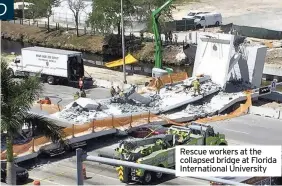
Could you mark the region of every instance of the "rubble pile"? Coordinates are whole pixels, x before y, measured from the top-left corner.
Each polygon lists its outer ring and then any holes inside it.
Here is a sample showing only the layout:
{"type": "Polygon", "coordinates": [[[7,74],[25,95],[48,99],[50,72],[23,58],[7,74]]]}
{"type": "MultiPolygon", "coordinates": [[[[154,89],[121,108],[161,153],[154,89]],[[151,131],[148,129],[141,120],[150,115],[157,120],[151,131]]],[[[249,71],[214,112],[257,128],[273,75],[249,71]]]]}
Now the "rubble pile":
{"type": "Polygon", "coordinates": [[[107,105],[100,102],[97,102],[91,99],[87,98],[79,98],[79,99],[73,102],[68,105],[60,112],[56,113],[56,117],[75,123],[83,123],[88,122],[96,118],[100,118],[107,117],[113,114],[121,114],[121,113],[117,108],[110,106],[112,105],[107,105]]]}
{"type": "Polygon", "coordinates": [[[60,112],[54,114],[56,117],[61,119],[66,120],[72,123],[82,124],[94,120],[92,119],[96,119],[100,118],[100,119],[109,117],[113,115],[117,116],[118,115],[126,114],[131,113],[136,113],[140,112],[140,113],[144,112],[153,111],[157,108],[153,107],[147,107],[143,106],[140,104],[118,103],[112,103],[110,99],[104,100],[95,101],[91,99],[87,98],[79,98],[79,99],[74,102],[73,102],[68,105],[60,112]]]}
{"type": "Polygon", "coordinates": [[[186,113],[190,115],[194,115],[198,117],[205,117],[209,114],[212,109],[209,104],[206,103],[202,105],[188,105],[184,111],[186,113]]]}
{"type": "MultiPolygon", "coordinates": [[[[166,109],[169,110],[173,109],[186,102],[190,100],[192,101],[194,96],[194,91],[192,85],[188,85],[188,88],[184,83],[171,86],[167,86],[161,89],[159,96],[153,91],[148,93],[142,94],[138,94],[135,90],[136,86],[132,86],[127,90],[122,93],[124,94],[117,95],[111,99],[97,100],[96,101],[88,98],[80,98],[66,106],[60,113],[56,113],[56,117],[60,118],[69,122],[82,124],[91,120],[100,118],[100,119],[109,117],[113,115],[116,116],[120,116],[124,114],[137,113],[142,113],[150,111],[152,113],[157,113],[160,111],[164,112],[166,109]]],[[[219,86],[211,81],[212,80],[208,80],[201,83],[201,92],[203,96],[211,94],[211,91],[215,92],[221,89],[219,86]]],[[[201,115],[211,109],[203,105],[202,106],[198,106],[193,109],[201,115]]],[[[193,110],[191,105],[190,107],[185,110],[193,110]]]]}
{"type": "Polygon", "coordinates": [[[219,92],[219,93],[208,100],[204,100],[204,103],[202,104],[194,104],[188,105],[184,111],[184,112],[189,114],[190,115],[194,115],[198,117],[204,117],[208,116],[213,115],[221,109],[225,107],[224,106],[228,104],[232,101],[240,97],[244,96],[244,92],[234,93],[219,92]]]}

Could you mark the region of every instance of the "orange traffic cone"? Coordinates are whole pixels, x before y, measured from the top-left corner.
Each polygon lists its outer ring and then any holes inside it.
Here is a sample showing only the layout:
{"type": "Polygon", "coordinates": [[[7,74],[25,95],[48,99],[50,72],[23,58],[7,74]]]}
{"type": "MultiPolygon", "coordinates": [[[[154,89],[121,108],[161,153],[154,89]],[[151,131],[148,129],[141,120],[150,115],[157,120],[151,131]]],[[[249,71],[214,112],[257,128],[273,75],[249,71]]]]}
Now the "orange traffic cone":
{"type": "Polygon", "coordinates": [[[40,181],[38,180],[34,180],[33,184],[36,185],[40,185],[40,181]]]}
{"type": "Polygon", "coordinates": [[[82,170],[84,179],[87,179],[86,170],[86,168],[84,164],[82,170]]]}

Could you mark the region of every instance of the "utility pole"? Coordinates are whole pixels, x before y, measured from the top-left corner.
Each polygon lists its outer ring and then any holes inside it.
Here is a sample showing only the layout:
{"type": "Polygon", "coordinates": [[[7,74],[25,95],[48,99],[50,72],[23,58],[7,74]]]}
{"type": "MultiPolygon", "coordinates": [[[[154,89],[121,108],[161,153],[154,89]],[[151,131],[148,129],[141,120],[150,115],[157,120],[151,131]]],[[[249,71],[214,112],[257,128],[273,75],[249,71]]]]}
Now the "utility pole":
{"type": "Polygon", "coordinates": [[[22,3],[22,20],[24,21],[25,14],[24,13],[25,1],[23,0],[22,3]]]}
{"type": "Polygon", "coordinates": [[[125,45],[124,30],[124,26],[123,11],[123,0],[121,0],[121,20],[122,36],[122,48],[123,62],[123,66],[124,80],[124,84],[127,84],[126,76],[126,72],[125,59],[125,45]]]}

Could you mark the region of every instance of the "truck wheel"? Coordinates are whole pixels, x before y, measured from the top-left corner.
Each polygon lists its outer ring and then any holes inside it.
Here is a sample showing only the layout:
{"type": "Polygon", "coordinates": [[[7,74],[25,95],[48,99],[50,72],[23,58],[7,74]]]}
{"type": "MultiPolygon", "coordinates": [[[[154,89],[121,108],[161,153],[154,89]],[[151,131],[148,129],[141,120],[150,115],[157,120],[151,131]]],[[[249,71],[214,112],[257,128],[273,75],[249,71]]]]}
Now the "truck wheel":
{"type": "Polygon", "coordinates": [[[54,85],[55,80],[53,76],[48,76],[47,79],[47,83],[51,85],[54,85]]]}
{"type": "MultiPolygon", "coordinates": [[[[156,172],[155,174],[155,178],[158,180],[162,179],[162,178],[164,174],[161,172],[156,172]]],[[[163,168],[165,166],[162,165],[160,165],[158,166],[163,168]]]]}
{"type": "Polygon", "coordinates": [[[215,24],[215,26],[219,26],[219,22],[217,21],[215,24]]]}
{"type": "Polygon", "coordinates": [[[162,178],[163,177],[163,173],[161,172],[157,172],[156,175],[156,177],[158,180],[162,178]]]}
{"type": "Polygon", "coordinates": [[[143,184],[147,185],[151,183],[153,179],[153,177],[152,172],[148,171],[146,171],[143,178],[143,184]]]}

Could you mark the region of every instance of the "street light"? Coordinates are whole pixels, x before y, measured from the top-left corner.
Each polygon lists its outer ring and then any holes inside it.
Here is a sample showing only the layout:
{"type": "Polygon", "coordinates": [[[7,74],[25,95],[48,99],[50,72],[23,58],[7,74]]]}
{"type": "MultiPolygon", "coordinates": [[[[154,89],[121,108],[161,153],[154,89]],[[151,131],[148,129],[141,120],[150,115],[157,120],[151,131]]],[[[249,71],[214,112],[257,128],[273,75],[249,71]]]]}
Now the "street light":
{"type": "Polygon", "coordinates": [[[24,7],[25,1],[23,0],[22,3],[22,19],[23,21],[25,16],[24,13],[24,7]]]}
{"type": "Polygon", "coordinates": [[[124,26],[123,11],[123,0],[121,0],[121,20],[122,36],[122,48],[123,62],[123,66],[124,80],[124,84],[127,84],[126,75],[125,59],[125,43],[124,39],[125,41],[124,36],[124,26]]]}

